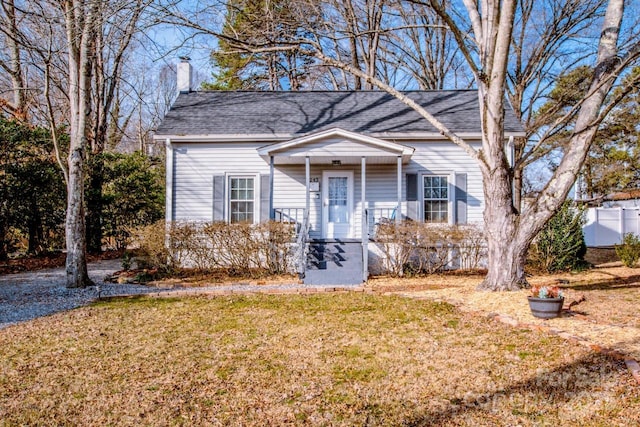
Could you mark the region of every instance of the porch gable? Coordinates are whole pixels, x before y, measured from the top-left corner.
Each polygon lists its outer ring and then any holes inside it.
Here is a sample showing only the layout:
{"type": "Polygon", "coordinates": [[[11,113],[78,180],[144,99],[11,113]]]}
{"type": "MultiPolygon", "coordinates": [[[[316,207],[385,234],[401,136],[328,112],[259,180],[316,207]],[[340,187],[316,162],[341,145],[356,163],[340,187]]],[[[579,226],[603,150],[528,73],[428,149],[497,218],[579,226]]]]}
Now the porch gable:
{"type": "Polygon", "coordinates": [[[318,132],[298,138],[265,146],[258,149],[258,154],[264,158],[273,157],[275,165],[288,164],[303,164],[308,156],[313,164],[333,164],[337,161],[341,164],[359,164],[362,157],[366,157],[369,164],[388,164],[395,163],[397,158],[401,157],[404,164],[408,163],[414,151],[413,147],[407,146],[338,128],[318,132]]]}

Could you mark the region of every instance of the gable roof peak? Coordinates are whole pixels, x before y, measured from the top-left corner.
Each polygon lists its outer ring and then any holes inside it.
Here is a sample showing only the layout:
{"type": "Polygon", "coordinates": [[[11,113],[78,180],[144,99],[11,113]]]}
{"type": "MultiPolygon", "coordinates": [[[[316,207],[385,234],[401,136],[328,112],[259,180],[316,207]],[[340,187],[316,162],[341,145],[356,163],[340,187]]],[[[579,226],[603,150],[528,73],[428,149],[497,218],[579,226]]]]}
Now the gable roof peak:
{"type": "Polygon", "coordinates": [[[354,132],[349,131],[339,128],[332,128],[300,137],[291,140],[268,145],[258,149],[258,153],[263,156],[267,156],[277,152],[285,151],[292,148],[327,139],[338,137],[364,144],[370,145],[379,148],[395,151],[400,155],[411,155],[415,149],[411,147],[354,132]]]}

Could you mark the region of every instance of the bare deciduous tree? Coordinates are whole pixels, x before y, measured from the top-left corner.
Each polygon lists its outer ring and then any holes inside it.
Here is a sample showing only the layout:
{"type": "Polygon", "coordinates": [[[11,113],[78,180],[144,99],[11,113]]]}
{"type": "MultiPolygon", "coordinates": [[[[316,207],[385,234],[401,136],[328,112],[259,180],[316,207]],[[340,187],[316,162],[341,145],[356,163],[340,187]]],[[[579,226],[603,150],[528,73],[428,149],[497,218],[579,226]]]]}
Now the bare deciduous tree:
{"type": "MultiPolygon", "coordinates": [[[[93,159],[90,177],[90,191],[87,198],[87,225],[88,249],[92,252],[100,252],[102,244],[102,209],[103,161],[99,154],[103,152],[108,142],[121,137],[120,124],[121,105],[119,97],[124,68],[132,41],[137,32],[140,19],[150,0],[136,0],[128,2],[117,1],[107,2],[100,2],[99,19],[95,28],[95,43],[92,56],[91,124],[89,139],[93,159]]],[[[133,108],[128,114],[133,114],[133,108]]]]}
{"type": "Polygon", "coordinates": [[[407,73],[405,86],[412,87],[416,84],[421,90],[440,90],[453,87],[469,87],[473,80],[461,57],[451,34],[441,18],[427,5],[408,2],[399,2],[394,5],[394,12],[399,15],[397,24],[402,26],[401,30],[389,32],[389,42],[383,46],[384,52],[381,58],[388,67],[393,67],[396,74],[407,73]]]}
{"type": "Polygon", "coordinates": [[[13,94],[13,103],[5,103],[5,108],[9,110],[13,116],[22,120],[26,119],[27,112],[26,97],[26,89],[21,54],[22,53],[21,44],[22,34],[19,28],[19,20],[14,0],[2,0],[0,3],[0,38],[4,43],[6,47],[6,57],[0,56],[0,69],[4,70],[10,77],[11,83],[11,90],[13,94]]]}
{"type": "MultiPolygon", "coordinates": [[[[63,172],[67,188],[66,244],[67,248],[67,287],[84,286],[90,282],[86,272],[86,207],[85,189],[87,178],[87,160],[104,149],[108,145],[122,139],[135,111],[141,110],[143,101],[135,89],[133,75],[125,72],[125,64],[136,59],[130,53],[140,29],[145,10],[152,0],[123,1],[71,0],[56,2],[49,0],[34,0],[26,2],[11,0],[0,0],[0,78],[0,92],[13,94],[13,100],[1,102],[15,116],[28,117],[30,123],[49,126],[54,146],[53,151],[63,172]],[[70,133],[68,147],[60,136],[66,132],[70,133]]],[[[100,248],[101,232],[99,225],[92,230],[94,246],[100,248]]],[[[101,187],[101,180],[95,180],[94,187],[101,187]]]]}
{"type": "Polygon", "coordinates": [[[569,139],[568,148],[550,180],[535,200],[518,212],[513,206],[512,173],[505,155],[503,136],[503,117],[508,65],[516,8],[516,1],[493,1],[483,2],[479,10],[473,1],[464,1],[473,31],[474,46],[479,59],[475,59],[466,41],[464,32],[437,0],[432,0],[431,4],[448,23],[474,73],[479,92],[483,129],[482,150],[476,153],[483,177],[486,206],[484,215],[489,249],[489,271],[480,288],[495,290],[515,290],[525,284],[524,266],[527,250],[532,240],[564,201],[586,157],[598,126],[611,106],[606,104],[606,97],[621,71],[638,57],[637,49],[625,54],[619,51],[619,37],[624,14],[624,0],[610,0],[605,13],[594,66],[595,72],[591,80],[588,92],[576,108],[576,124],[569,139]]]}
{"type": "Polygon", "coordinates": [[[67,212],[65,225],[67,253],[66,268],[66,287],[82,287],[91,283],[87,273],[86,258],[85,209],[85,164],[89,142],[87,137],[89,125],[88,120],[91,97],[91,62],[95,46],[96,31],[100,21],[100,1],[67,0],[63,3],[64,11],[64,19],[67,37],[69,79],[68,90],[70,109],[69,131],[68,178],[67,212]]]}
{"type": "Polygon", "coordinates": [[[598,28],[593,24],[603,17],[607,0],[572,0],[561,2],[550,0],[518,0],[510,58],[508,66],[507,95],[516,114],[523,124],[526,134],[525,138],[516,138],[514,142],[514,208],[519,211],[523,208],[521,200],[526,168],[546,155],[558,146],[557,141],[553,144],[539,139],[537,134],[560,116],[564,104],[557,99],[553,106],[549,94],[559,76],[587,60],[594,52],[590,49],[580,48],[578,41],[597,37],[598,28]],[[569,38],[575,38],[573,45],[566,42],[569,38]],[[541,103],[547,103],[544,111],[540,107],[541,103]],[[546,16],[543,21],[539,16],[546,16]]]}

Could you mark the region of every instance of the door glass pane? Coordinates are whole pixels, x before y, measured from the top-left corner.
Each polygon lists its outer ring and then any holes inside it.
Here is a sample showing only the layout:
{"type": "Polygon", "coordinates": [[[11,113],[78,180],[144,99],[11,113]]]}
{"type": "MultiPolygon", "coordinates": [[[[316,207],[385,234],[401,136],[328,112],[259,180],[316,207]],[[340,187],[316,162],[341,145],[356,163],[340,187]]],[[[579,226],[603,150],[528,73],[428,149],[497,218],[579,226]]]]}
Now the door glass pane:
{"type": "Polygon", "coordinates": [[[347,189],[347,177],[328,177],[328,214],[329,216],[328,221],[334,223],[348,223],[348,212],[347,189]]]}

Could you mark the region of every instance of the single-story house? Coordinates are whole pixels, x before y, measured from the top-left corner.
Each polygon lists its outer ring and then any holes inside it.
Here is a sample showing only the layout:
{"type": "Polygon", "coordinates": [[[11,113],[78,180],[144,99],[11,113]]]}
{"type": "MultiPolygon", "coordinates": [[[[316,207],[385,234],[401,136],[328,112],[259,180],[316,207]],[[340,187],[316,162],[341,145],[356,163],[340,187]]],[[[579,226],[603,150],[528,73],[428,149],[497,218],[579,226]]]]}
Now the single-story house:
{"type": "MultiPolygon", "coordinates": [[[[321,272],[306,271],[305,283],[341,283],[366,281],[371,227],[384,218],[456,224],[481,222],[484,205],[481,173],[476,163],[462,149],[445,138],[421,116],[391,95],[381,91],[279,91],[193,91],[190,85],[190,64],[180,63],[178,80],[180,93],[154,135],[166,145],[166,214],[169,221],[245,221],[286,220],[300,223],[305,240],[322,246],[335,245],[337,252],[314,264],[321,272]],[[359,259],[351,274],[344,267],[346,258],[359,259]],[[331,264],[344,268],[331,275],[331,264]]],[[[473,90],[407,91],[409,97],[424,107],[450,129],[476,147],[480,147],[481,133],[477,91],[473,90]]],[[[505,115],[505,150],[509,138],[523,135],[522,126],[509,108],[505,115]]]]}

